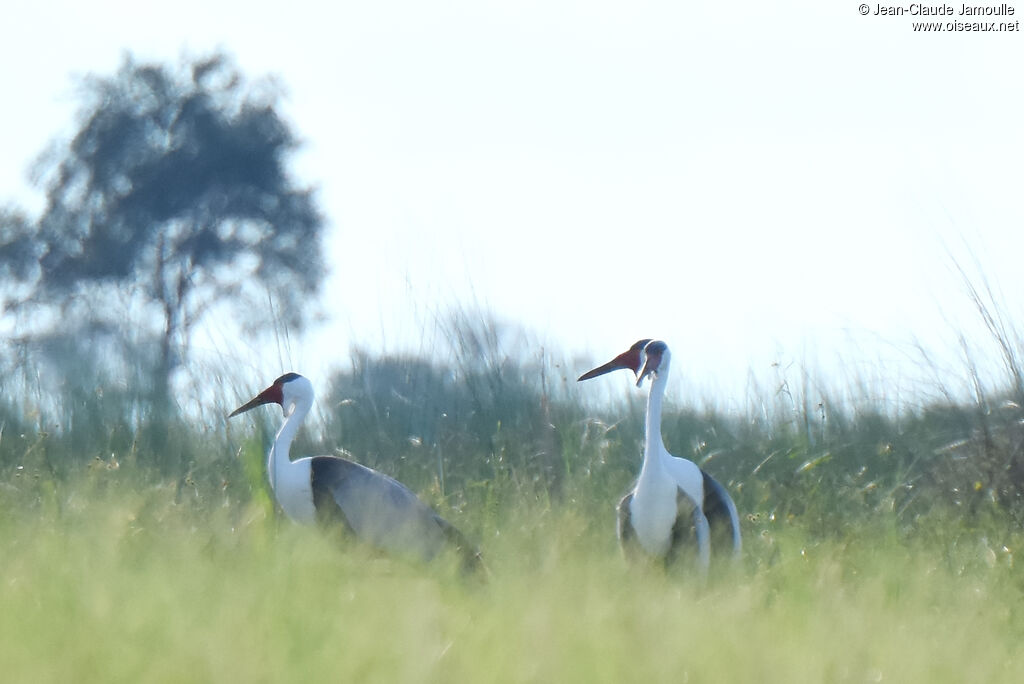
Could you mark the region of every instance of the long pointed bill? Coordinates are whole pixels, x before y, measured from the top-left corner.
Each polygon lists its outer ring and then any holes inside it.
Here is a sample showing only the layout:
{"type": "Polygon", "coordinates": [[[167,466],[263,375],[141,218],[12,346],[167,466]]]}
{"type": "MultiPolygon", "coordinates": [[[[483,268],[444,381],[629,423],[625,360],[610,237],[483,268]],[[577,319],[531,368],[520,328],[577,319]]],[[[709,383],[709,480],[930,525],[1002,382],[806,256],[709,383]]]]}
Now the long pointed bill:
{"type": "Polygon", "coordinates": [[[614,358],[614,359],[603,365],[593,369],[582,375],[577,379],[580,381],[591,379],[615,370],[626,369],[632,370],[635,374],[639,372],[641,361],[642,349],[631,349],[614,358]]]}
{"type": "Polygon", "coordinates": [[[234,410],[228,417],[233,417],[257,407],[263,405],[270,403],[280,403],[280,400],[274,396],[275,385],[263,391],[248,402],[234,410]]]}

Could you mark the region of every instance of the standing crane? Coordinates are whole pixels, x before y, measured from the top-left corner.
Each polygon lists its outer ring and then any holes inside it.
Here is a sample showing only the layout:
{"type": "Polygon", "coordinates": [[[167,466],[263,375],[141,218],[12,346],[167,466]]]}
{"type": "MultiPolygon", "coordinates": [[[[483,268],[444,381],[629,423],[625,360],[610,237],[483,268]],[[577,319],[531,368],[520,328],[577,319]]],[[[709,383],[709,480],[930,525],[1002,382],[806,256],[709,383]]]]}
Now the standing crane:
{"type": "Polygon", "coordinates": [[[634,552],[637,546],[648,555],[668,561],[675,555],[692,527],[695,531],[700,568],[706,572],[710,562],[711,525],[727,525],[731,534],[733,554],[737,557],[741,550],[741,535],[737,510],[726,489],[692,461],[670,455],[664,445],[661,433],[662,402],[670,365],[671,354],[665,341],[642,339],[607,363],[581,375],[578,381],[587,380],[618,369],[630,369],[636,374],[638,388],[649,375],[651,380],[645,420],[645,437],[642,467],[634,488],[621,499],[618,506],[618,537],[624,552],[634,552]]]}
{"type": "Polygon", "coordinates": [[[446,549],[454,549],[459,555],[465,570],[482,569],[481,556],[460,531],[433,510],[404,485],[383,473],[346,459],[327,455],[290,459],[290,447],[300,425],[312,407],[314,392],[311,381],[296,373],[288,373],[276,379],[272,385],[232,412],[229,418],[268,403],[280,404],[285,418],[269,452],[267,466],[269,479],[276,501],[289,517],[300,523],[336,525],[369,545],[396,555],[418,557],[428,561],[446,549]]]}

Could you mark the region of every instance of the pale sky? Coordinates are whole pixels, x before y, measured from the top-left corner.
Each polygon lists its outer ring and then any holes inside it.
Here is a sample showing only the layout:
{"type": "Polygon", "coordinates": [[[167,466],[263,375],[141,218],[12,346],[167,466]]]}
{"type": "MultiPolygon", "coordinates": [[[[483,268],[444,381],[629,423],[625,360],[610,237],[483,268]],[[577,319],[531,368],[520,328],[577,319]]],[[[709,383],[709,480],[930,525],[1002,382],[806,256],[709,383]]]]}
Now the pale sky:
{"type": "Polygon", "coordinates": [[[315,185],[330,223],[325,327],[293,342],[289,368],[282,368],[276,349],[247,348],[269,375],[288,369],[323,378],[329,368],[345,366],[350,345],[394,351],[421,348],[432,312],[476,303],[536,333],[537,339],[570,355],[605,361],[640,337],[661,337],[674,349],[674,374],[702,394],[741,394],[749,371],[766,372],[772,361],[815,364],[840,377],[865,373],[882,382],[911,383],[921,366],[909,351],[914,339],[954,365],[957,331],[988,347],[949,257],[951,252],[973,272],[975,258],[1015,321],[1024,313],[1024,78],[1024,39],[1017,33],[914,33],[910,17],[860,16],[857,2],[735,2],[686,7],[676,2],[291,2],[188,0],[153,7],[120,0],[63,1],[6,7],[0,30],[0,77],[6,104],[0,134],[0,200],[38,209],[42,196],[27,180],[30,163],[54,139],[74,133],[77,76],[114,73],[127,50],[138,59],[173,63],[223,47],[249,77],[275,74],[288,92],[284,111],[304,144],[294,167],[302,181],[315,185]]]}

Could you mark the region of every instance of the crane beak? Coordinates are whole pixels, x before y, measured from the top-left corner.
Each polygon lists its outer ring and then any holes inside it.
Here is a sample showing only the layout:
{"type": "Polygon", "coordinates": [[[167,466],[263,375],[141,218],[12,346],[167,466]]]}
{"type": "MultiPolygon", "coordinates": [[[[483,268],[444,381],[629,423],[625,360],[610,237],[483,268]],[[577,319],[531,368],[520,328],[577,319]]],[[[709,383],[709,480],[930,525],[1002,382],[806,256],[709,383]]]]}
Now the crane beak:
{"type": "Polygon", "coordinates": [[[643,349],[630,349],[604,364],[585,373],[578,378],[578,381],[587,380],[620,369],[627,369],[632,370],[636,375],[640,372],[643,349]]]}
{"type": "MultiPolygon", "coordinates": [[[[246,403],[234,410],[228,417],[230,418],[262,405],[270,403],[280,403],[280,399],[276,397],[274,391],[277,387],[273,386],[263,391],[246,403]]],[[[279,388],[276,394],[280,394],[279,388]]]]}

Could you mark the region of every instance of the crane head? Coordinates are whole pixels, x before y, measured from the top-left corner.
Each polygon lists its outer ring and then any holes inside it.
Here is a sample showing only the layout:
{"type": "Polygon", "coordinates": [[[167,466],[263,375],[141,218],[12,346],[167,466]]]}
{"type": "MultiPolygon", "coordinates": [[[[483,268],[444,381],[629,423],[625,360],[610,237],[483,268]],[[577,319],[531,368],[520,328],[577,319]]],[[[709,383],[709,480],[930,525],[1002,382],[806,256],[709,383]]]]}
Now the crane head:
{"type": "Polygon", "coordinates": [[[646,356],[645,349],[652,343],[652,339],[641,339],[635,343],[626,351],[620,354],[608,362],[581,375],[577,381],[581,381],[591,379],[615,370],[626,369],[632,370],[637,377],[638,387],[646,374],[655,370],[648,371],[644,363],[646,356]]]}
{"type": "Polygon", "coordinates": [[[652,375],[656,377],[663,368],[667,368],[670,354],[666,343],[659,340],[654,340],[645,345],[643,352],[645,360],[644,366],[637,376],[637,386],[639,387],[645,378],[652,375]]]}
{"type": "Polygon", "coordinates": [[[245,412],[262,405],[270,403],[275,403],[281,405],[283,410],[286,410],[285,401],[285,388],[287,384],[303,377],[296,373],[288,373],[276,379],[273,384],[256,395],[253,399],[234,410],[229,416],[229,418],[245,412]]]}

